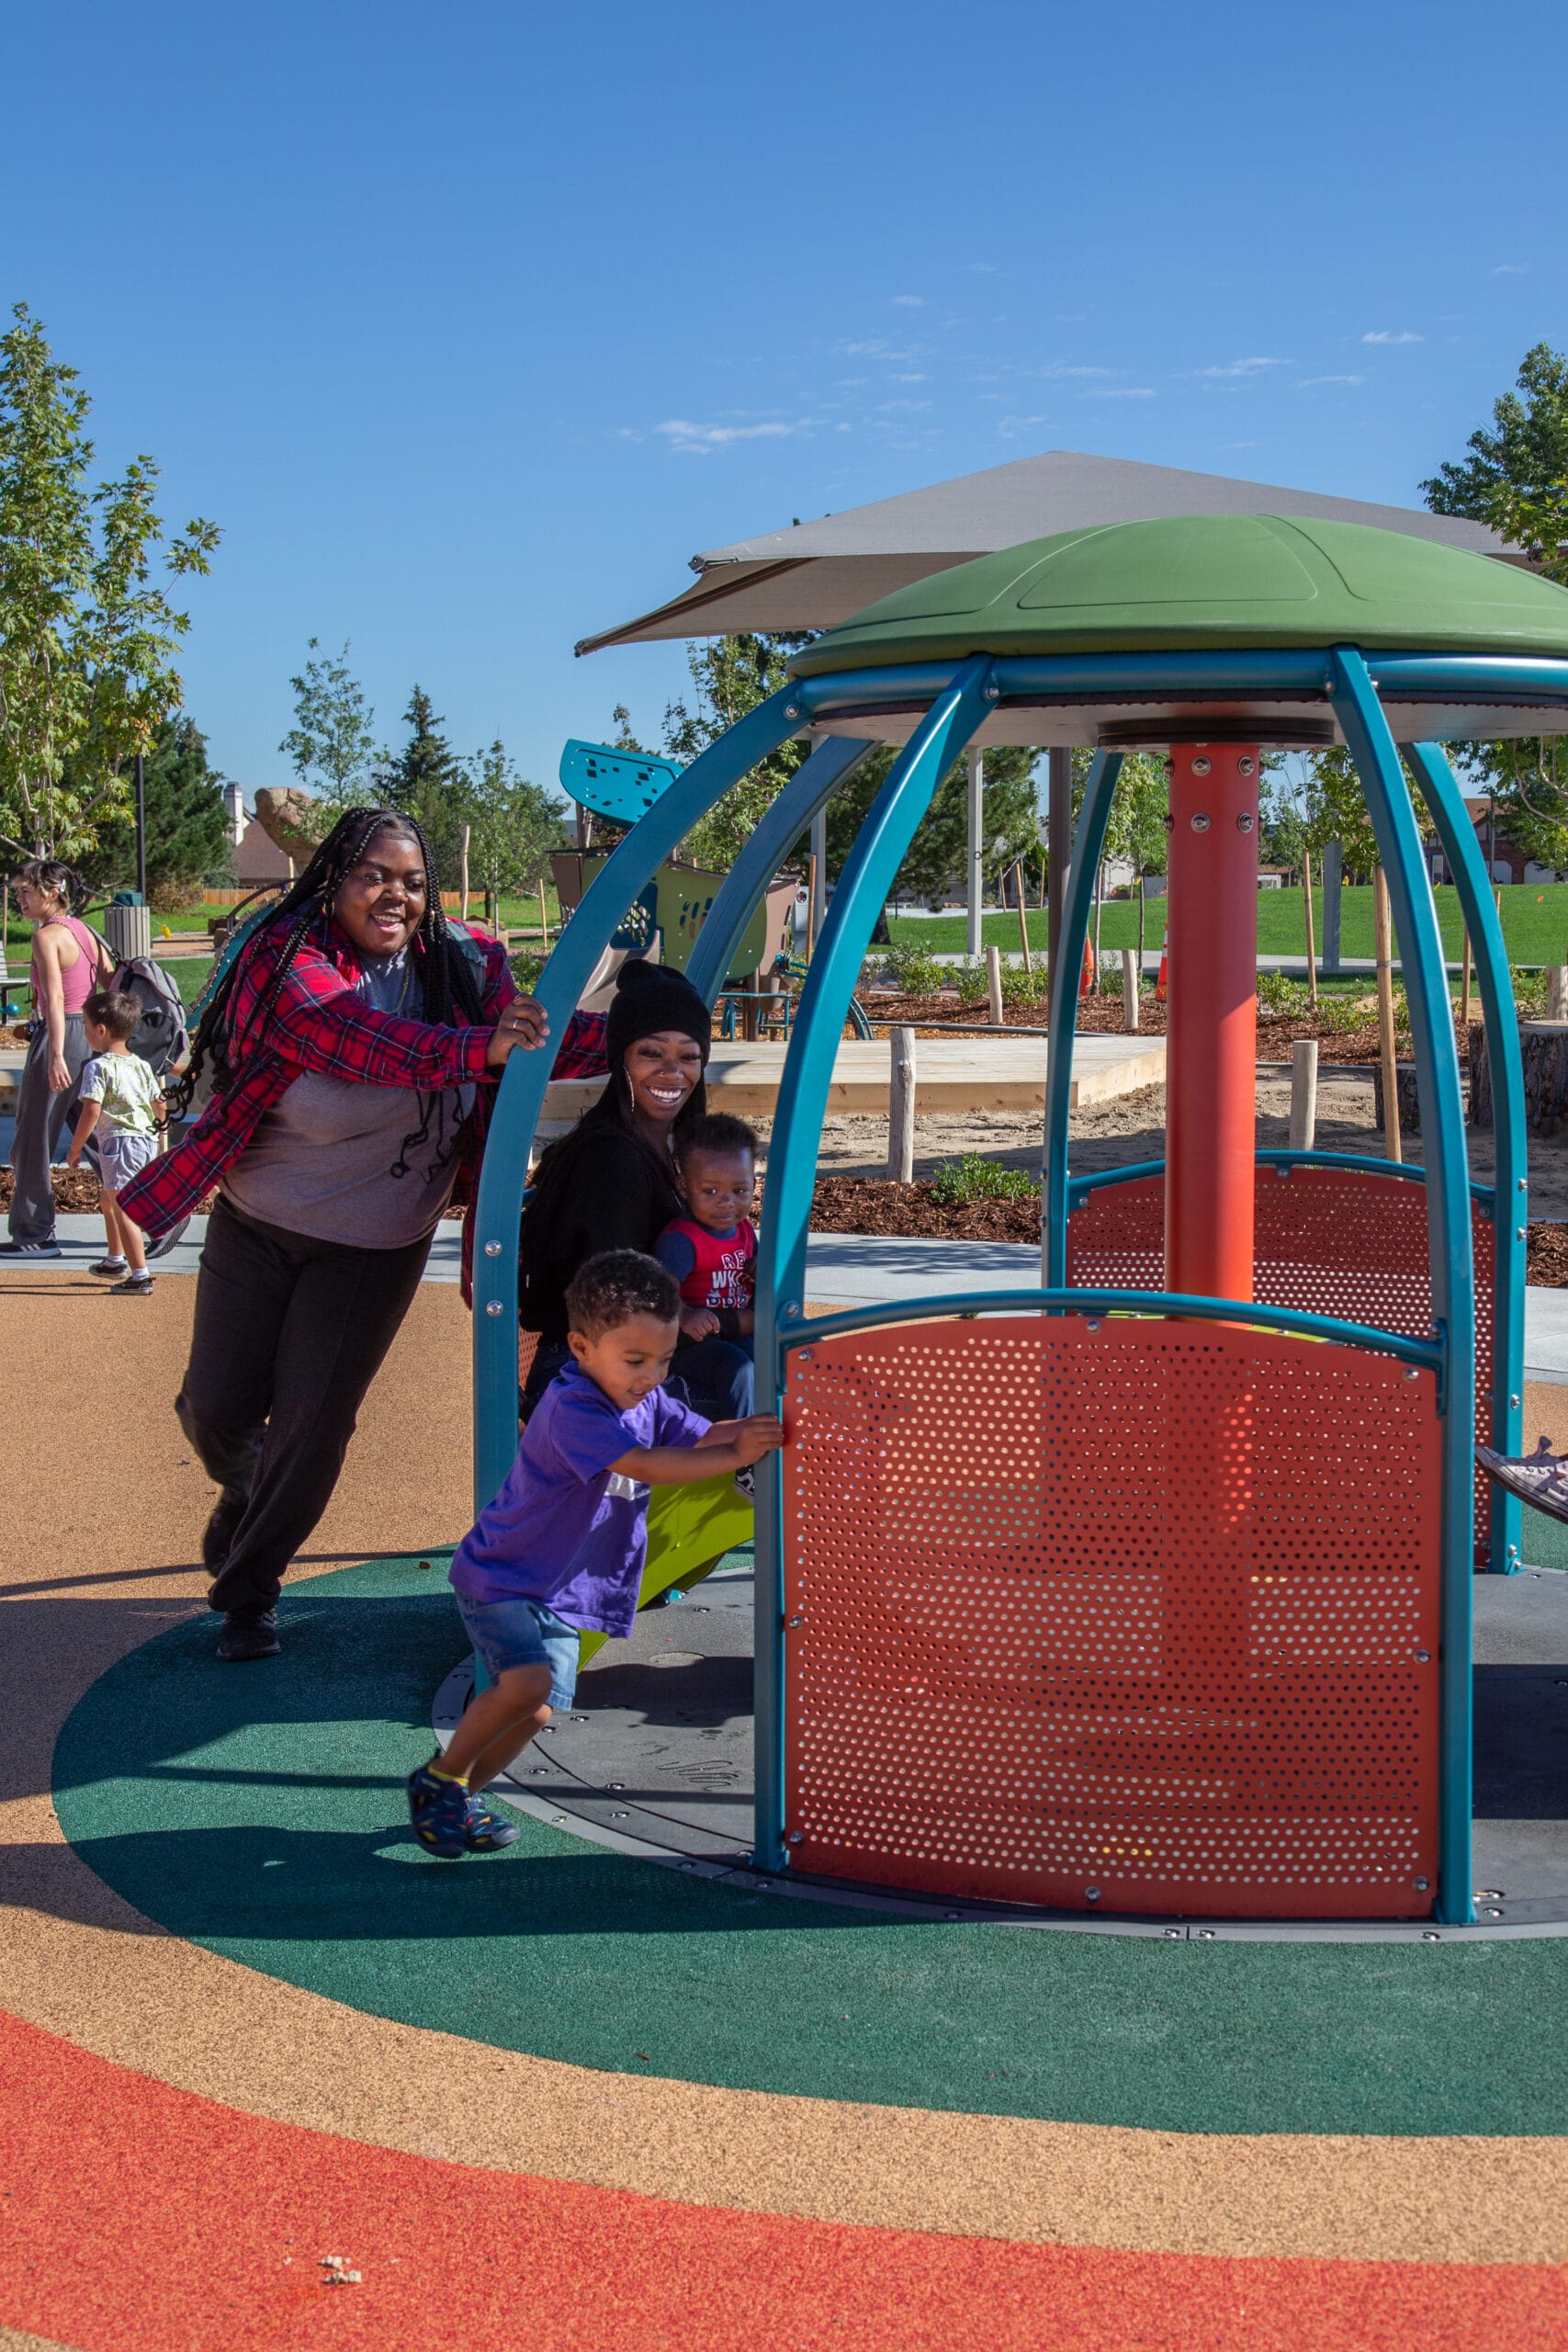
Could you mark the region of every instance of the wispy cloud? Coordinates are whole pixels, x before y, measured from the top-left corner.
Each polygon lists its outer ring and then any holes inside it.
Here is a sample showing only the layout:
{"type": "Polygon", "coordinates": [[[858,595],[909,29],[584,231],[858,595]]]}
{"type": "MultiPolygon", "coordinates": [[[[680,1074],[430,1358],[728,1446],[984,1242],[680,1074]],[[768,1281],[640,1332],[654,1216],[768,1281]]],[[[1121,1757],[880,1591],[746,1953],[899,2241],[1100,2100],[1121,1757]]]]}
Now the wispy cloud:
{"type": "Polygon", "coordinates": [[[1046,378],[1078,379],[1102,379],[1113,376],[1117,371],[1108,367],[1096,365],[1056,363],[1045,368],[1039,372],[1046,378]]]}
{"type": "Polygon", "coordinates": [[[1011,439],[1024,430],[1048,423],[1050,418],[1043,413],[1022,415],[1008,415],[997,421],[996,430],[998,436],[1011,439]]]}
{"type": "Polygon", "coordinates": [[[1386,330],[1365,333],[1361,339],[1364,345],[1393,345],[1414,344],[1424,339],[1420,334],[1408,330],[1396,332],[1386,330]]]}
{"type": "Polygon", "coordinates": [[[917,371],[907,373],[895,373],[890,379],[895,382],[909,384],[925,382],[929,379],[923,372],[917,371]]]}
{"type": "Polygon", "coordinates": [[[912,360],[917,355],[913,350],[895,346],[883,338],[840,341],[834,347],[836,353],[843,356],[881,357],[894,362],[912,360]]]}
{"type": "Polygon", "coordinates": [[[1221,365],[1211,365],[1194,371],[1199,377],[1213,379],[1241,379],[1254,375],[1262,370],[1296,364],[1290,359],[1271,356],[1249,356],[1221,365]]]}
{"type": "Polygon", "coordinates": [[[1297,389],[1334,385],[1355,387],[1363,384],[1365,379],[1361,374],[1327,374],[1299,380],[1297,389]]]}
{"type": "Polygon", "coordinates": [[[1493,275],[1522,275],[1529,274],[1529,265],[1499,265],[1493,271],[1493,275]]]}
{"type": "Polygon", "coordinates": [[[1092,388],[1091,397],[1116,399],[1143,399],[1156,397],[1156,389],[1148,387],[1097,387],[1092,388]]]}
{"type": "Polygon", "coordinates": [[[880,413],[905,413],[927,411],[933,405],[930,399],[918,400],[908,398],[899,398],[880,403],[880,413]]]}
{"type": "Polygon", "coordinates": [[[810,429],[815,420],[804,418],[793,421],[767,420],[749,424],[704,425],[679,419],[663,420],[653,430],[666,438],[673,450],[706,454],[745,441],[788,436],[810,429]]]}
{"type": "Polygon", "coordinates": [[[926,298],[918,295],[903,294],[890,298],[892,306],[910,309],[926,307],[926,298]]]}

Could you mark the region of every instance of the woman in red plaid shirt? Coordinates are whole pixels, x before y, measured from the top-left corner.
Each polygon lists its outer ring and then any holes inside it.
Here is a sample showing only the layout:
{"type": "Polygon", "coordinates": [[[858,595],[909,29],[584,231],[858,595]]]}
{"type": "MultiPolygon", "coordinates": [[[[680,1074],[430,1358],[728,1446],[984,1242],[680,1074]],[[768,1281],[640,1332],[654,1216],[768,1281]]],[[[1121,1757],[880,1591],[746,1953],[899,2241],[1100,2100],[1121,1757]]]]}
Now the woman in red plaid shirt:
{"type": "Polygon", "coordinates": [[[186,1091],[211,1067],[214,1099],[185,1140],[118,1194],[118,1204],[154,1238],[219,1188],[199,1267],[191,1354],[176,1408],[190,1442],[221,1491],[203,1539],[213,1607],[225,1618],[217,1655],[235,1662],[277,1654],[276,1602],[287,1565],[321,1517],[334,1487],[362,1400],[413,1299],[437,1222],[450,1199],[471,1187],[491,1089],[512,1050],[542,1046],[547,1035],[542,1008],[515,991],[502,946],[446,922],[424,839],[414,820],[393,810],[347,811],[216,990],[197,1033],[186,1091]]]}

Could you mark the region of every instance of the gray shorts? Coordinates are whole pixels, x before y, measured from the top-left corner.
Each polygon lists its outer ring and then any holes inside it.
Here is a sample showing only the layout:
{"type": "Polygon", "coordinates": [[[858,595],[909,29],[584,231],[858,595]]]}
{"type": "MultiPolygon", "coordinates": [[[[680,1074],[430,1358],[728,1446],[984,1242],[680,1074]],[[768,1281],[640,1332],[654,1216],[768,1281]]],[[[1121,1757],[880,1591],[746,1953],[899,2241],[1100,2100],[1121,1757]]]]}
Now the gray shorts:
{"type": "Polygon", "coordinates": [[[101,1122],[96,1138],[98,1155],[101,1184],[105,1191],[115,1194],[149,1165],[158,1153],[158,1137],[133,1131],[108,1129],[101,1122]]]}

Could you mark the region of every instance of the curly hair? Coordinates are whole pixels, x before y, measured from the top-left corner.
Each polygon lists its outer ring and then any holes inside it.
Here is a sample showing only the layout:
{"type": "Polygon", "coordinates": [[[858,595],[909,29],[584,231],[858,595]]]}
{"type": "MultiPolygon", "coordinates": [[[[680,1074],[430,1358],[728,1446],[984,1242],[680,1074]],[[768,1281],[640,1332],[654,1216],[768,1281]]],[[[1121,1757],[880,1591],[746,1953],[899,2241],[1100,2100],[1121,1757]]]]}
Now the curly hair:
{"type": "Polygon", "coordinates": [[[680,1294],[674,1276],[656,1260],[637,1250],[624,1249],[601,1252],[585,1261],[569,1284],[565,1294],[570,1329],[592,1341],[641,1314],[672,1325],[679,1319],[680,1294]]]}
{"type": "MultiPolygon", "coordinates": [[[[474,1025],[482,1019],[479,984],[444,916],[436,876],[424,834],[417,820],[393,808],[351,808],[341,816],[265,923],[255,932],[215,989],[198,1025],[186,1070],[171,1096],[178,1111],[187,1109],[204,1069],[210,1063],[217,1092],[225,1092],[238,1080],[247,1059],[265,1044],[267,1028],[293,964],[314,928],[331,915],[335,891],[378,835],[394,834],[418,846],[426,875],[425,906],[416,931],[425,1020],[434,1025],[474,1025]],[[238,1030],[233,1021],[238,989],[258,956],[276,953],[274,967],[238,1030]]],[[[408,1172],[408,1153],[427,1139],[435,1122],[437,1167],[447,1159],[445,1095],[420,1093],[420,1125],[405,1137],[391,1173],[400,1177],[408,1172]]]]}

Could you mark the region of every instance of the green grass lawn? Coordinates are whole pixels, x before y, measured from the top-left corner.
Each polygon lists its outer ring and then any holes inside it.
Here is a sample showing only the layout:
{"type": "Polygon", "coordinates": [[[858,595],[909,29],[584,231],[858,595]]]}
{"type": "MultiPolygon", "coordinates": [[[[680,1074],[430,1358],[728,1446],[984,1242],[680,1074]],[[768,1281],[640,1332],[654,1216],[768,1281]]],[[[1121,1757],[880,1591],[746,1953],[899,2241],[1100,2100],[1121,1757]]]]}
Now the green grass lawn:
{"type": "MultiPolygon", "coordinates": [[[[1504,933],[1511,961],[1524,966],[1568,962],[1568,884],[1503,886],[1501,892],[1504,933]]],[[[1296,888],[1258,893],[1258,945],[1261,955],[1303,956],[1305,952],[1303,894],[1296,888]]],[[[967,928],[962,915],[918,916],[890,916],[889,928],[896,945],[925,948],[929,952],[963,954],[967,928]]],[[[1345,956],[1371,958],[1374,953],[1371,887],[1347,887],[1343,892],[1341,949],[1345,956]]],[[[1105,951],[1137,945],[1136,902],[1116,900],[1102,907],[1100,944],[1105,951]]],[[[1447,955],[1456,961],[1461,953],[1461,922],[1453,886],[1442,884],[1434,891],[1447,955]]],[[[1016,950],[1020,944],[1018,912],[988,910],[983,919],[984,944],[1016,950]]],[[[1166,900],[1147,901],[1146,945],[1152,949],[1163,944],[1166,900]]],[[[1044,949],[1048,921],[1043,910],[1029,911],[1031,948],[1044,949]]],[[[1322,892],[1314,891],[1315,943],[1322,952],[1322,892]]]]}

